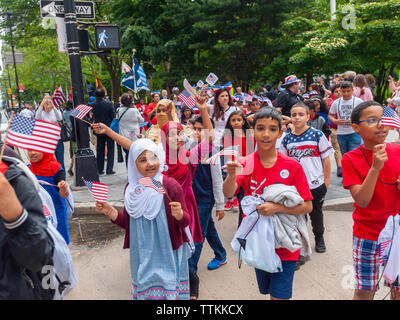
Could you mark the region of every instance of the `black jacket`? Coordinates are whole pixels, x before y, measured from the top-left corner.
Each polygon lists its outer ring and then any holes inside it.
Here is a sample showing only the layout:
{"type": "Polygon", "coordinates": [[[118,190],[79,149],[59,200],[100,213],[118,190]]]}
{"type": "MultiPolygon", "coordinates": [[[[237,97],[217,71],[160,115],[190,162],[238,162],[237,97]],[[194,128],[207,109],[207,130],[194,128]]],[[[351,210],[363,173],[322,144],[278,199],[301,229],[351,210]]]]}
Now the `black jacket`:
{"type": "Polygon", "coordinates": [[[20,217],[16,221],[9,223],[5,222],[0,216],[0,300],[9,299],[19,300],[24,299],[51,299],[55,293],[50,290],[43,290],[42,283],[42,278],[47,275],[41,273],[43,265],[53,265],[52,259],[54,244],[52,238],[47,232],[47,223],[44,217],[42,203],[32,181],[26,175],[15,163],[6,159],[5,162],[9,167],[4,175],[14,189],[19,200],[24,210],[20,217]]]}
{"type": "Polygon", "coordinates": [[[115,112],[114,105],[112,102],[104,100],[105,99],[98,99],[92,106],[93,110],[93,114],[94,120],[96,123],[100,122],[108,126],[110,126],[110,125],[112,121],[115,117],[115,112]]]}
{"type": "Polygon", "coordinates": [[[300,95],[296,94],[291,91],[287,89],[283,90],[285,91],[280,92],[277,98],[275,105],[276,108],[281,106],[282,110],[282,114],[286,116],[290,117],[290,111],[293,105],[304,100],[300,95]]]}

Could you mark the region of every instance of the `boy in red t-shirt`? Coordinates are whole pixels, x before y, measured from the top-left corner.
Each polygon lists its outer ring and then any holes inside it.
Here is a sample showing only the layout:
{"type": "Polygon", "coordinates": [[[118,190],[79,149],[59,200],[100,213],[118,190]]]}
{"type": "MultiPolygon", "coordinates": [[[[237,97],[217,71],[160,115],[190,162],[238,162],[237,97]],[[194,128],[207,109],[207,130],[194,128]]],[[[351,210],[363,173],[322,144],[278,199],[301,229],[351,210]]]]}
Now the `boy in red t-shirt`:
{"type": "MultiPolygon", "coordinates": [[[[377,241],[380,233],[384,227],[388,218],[399,213],[400,193],[400,145],[385,142],[389,129],[381,124],[383,108],[378,102],[368,101],[360,104],[353,111],[351,117],[352,127],[354,131],[361,135],[364,144],[357,148],[343,155],[342,161],[343,175],[343,187],[349,189],[355,202],[353,216],[354,223],[353,228],[353,262],[355,270],[355,290],[353,299],[373,300],[375,292],[379,287],[379,258],[377,241]]],[[[400,299],[399,285],[392,285],[392,299],[400,299]]]]}
{"type": "MultiPolygon", "coordinates": [[[[257,151],[247,156],[240,164],[236,161],[227,163],[227,170],[228,174],[223,184],[224,195],[229,198],[238,192],[242,187],[245,195],[251,195],[255,190],[257,194],[262,194],[263,187],[277,183],[281,183],[287,185],[294,185],[305,202],[291,209],[279,204],[271,202],[266,202],[256,208],[260,215],[270,216],[278,212],[292,214],[306,214],[312,211],[312,197],[305,174],[299,162],[278,152],[275,148],[277,139],[282,135],[282,118],[279,112],[275,108],[266,107],[259,110],[254,117],[254,135],[257,145],[257,151]],[[237,169],[243,169],[241,173],[237,174],[237,169]]],[[[255,269],[259,290],[261,294],[270,294],[271,300],[280,299],[290,299],[292,295],[292,291],[293,281],[296,263],[299,257],[299,250],[293,253],[283,247],[275,250],[282,261],[283,271],[278,273],[269,273],[262,270],[255,269]]]]}

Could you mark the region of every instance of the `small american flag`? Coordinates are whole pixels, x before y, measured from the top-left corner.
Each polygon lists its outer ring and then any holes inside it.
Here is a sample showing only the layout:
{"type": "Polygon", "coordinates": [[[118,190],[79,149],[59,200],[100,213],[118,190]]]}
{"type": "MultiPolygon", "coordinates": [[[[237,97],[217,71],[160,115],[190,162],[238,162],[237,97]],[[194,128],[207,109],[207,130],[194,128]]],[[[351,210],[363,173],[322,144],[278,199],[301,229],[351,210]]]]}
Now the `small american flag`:
{"type": "Polygon", "coordinates": [[[145,187],[149,187],[153,189],[159,193],[163,194],[167,193],[166,192],[164,188],[160,182],[150,177],[144,177],[140,179],[137,181],[145,187]]]}
{"type": "Polygon", "coordinates": [[[13,146],[19,147],[23,149],[31,150],[48,153],[54,153],[60,136],[61,128],[56,124],[51,123],[36,119],[23,117],[24,116],[14,115],[8,132],[6,138],[6,143],[13,146]]]}
{"type": "Polygon", "coordinates": [[[79,119],[83,119],[86,115],[86,114],[92,110],[92,107],[82,104],[80,105],[79,105],[74,109],[71,111],[70,115],[79,119]]]}
{"type": "Polygon", "coordinates": [[[105,184],[98,182],[87,181],[83,179],[84,182],[88,188],[94,199],[99,202],[107,202],[108,194],[108,186],[105,184]]]}
{"type": "Polygon", "coordinates": [[[52,97],[53,104],[57,107],[61,105],[66,102],[66,99],[63,93],[61,86],[60,87],[56,87],[58,88],[54,91],[54,93],[52,97]]]}
{"type": "Polygon", "coordinates": [[[214,165],[216,164],[218,158],[222,156],[227,156],[238,157],[238,151],[233,149],[224,149],[222,150],[208,159],[206,161],[207,164],[214,165]]]}
{"type": "Polygon", "coordinates": [[[195,106],[196,102],[193,96],[186,90],[183,90],[179,96],[179,97],[188,107],[192,109],[195,106]]]}
{"type": "Polygon", "coordinates": [[[382,121],[382,125],[387,126],[393,127],[400,128],[400,118],[394,110],[394,109],[391,108],[387,106],[384,106],[383,108],[382,121]]]}

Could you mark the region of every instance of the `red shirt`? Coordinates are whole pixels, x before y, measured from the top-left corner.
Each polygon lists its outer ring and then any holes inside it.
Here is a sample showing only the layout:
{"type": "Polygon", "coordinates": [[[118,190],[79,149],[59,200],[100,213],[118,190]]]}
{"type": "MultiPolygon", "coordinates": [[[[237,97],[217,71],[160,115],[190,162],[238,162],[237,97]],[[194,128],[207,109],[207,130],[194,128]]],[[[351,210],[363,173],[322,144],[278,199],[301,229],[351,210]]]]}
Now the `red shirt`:
{"type": "MultiPolygon", "coordinates": [[[[245,196],[251,195],[256,188],[259,189],[255,192],[258,194],[262,194],[262,190],[263,188],[276,183],[295,186],[299,194],[305,201],[313,199],[306,176],[300,163],[293,159],[278,152],[278,157],[276,162],[272,168],[265,168],[261,163],[256,152],[249,155],[242,160],[243,169],[242,173],[238,175],[236,181],[238,186],[237,193],[240,187],[242,187],[244,191],[245,196]],[[261,188],[258,188],[264,179],[266,179],[261,188]]],[[[280,248],[275,250],[282,261],[298,261],[300,249],[293,253],[285,248],[280,248]]]]}
{"type": "MultiPolygon", "coordinates": [[[[375,187],[373,195],[369,204],[366,208],[361,208],[354,202],[355,209],[353,213],[353,236],[364,239],[373,241],[377,241],[380,233],[384,227],[389,216],[395,215],[399,212],[400,196],[400,190],[398,190],[396,181],[400,174],[400,145],[396,144],[386,143],[386,150],[388,158],[380,172],[375,187]]],[[[342,161],[343,179],[343,187],[346,189],[353,185],[361,185],[366,177],[372,164],[372,150],[367,150],[362,146],[343,155],[342,161]],[[368,163],[362,152],[363,150],[368,160],[368,163]]]]}

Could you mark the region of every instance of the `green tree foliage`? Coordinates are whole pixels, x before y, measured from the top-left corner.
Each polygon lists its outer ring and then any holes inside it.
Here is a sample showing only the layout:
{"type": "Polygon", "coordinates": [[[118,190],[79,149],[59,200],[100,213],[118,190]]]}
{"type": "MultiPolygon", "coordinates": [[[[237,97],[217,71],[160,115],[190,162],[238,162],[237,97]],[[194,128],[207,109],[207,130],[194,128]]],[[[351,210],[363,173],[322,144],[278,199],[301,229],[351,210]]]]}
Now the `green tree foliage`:
{"type": "MultiPolygon", "coordinates": [[[[261,83],[275,83],[292,73],[311,81],[314,75],[340,73],[350,69],[362,73],[373,73],[377,81],[377,97],[381,102],[385,98],[388,74],[397,72],[400,52],[396,50],[400,43],[400,0],[353,1],[337,0],[336,20],[330,18],[330,0],[192,0],[105,0],[96,2],[96,21],[106,21],[120,26],[122,50],[97,57],[82,59],[84,79],[94,83],[92,65],[103,83],[116,99],[122,90],[119,85],[121,60],[131,64],[132,49],[136,49],[136,55],[148,77],[148,83],[153,90],[180,85],[185,77],[193,83],[205,78],[210,71],[220,76],[219,84],[230,81],[247,89],[261,83]]],[[[59,83],[65,83],[69,72],[66,55],[56,51],[55,30],[44,30],[41,25],[38,0],[0,0],[0,7],[24,13],[26,36],[16,33],[16,46],[23,50],[27,65],[19,66],[22,82],[27,91],[32,90],[32,97],[59,83]]],[[[10,40],[7,33],[4,37],[6,42],[10,40]]],[[[14,22],[20,30],[19,20],[14,22]]]]}

